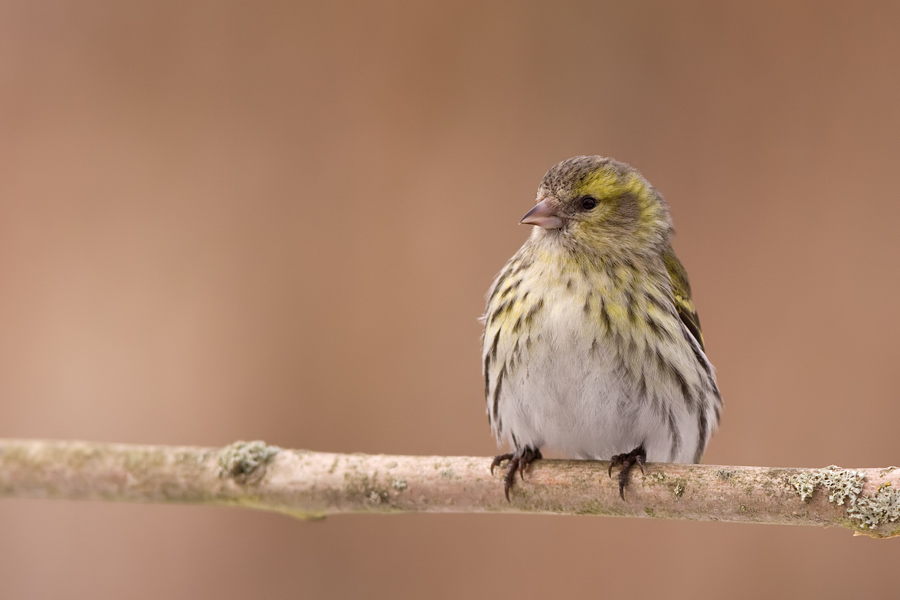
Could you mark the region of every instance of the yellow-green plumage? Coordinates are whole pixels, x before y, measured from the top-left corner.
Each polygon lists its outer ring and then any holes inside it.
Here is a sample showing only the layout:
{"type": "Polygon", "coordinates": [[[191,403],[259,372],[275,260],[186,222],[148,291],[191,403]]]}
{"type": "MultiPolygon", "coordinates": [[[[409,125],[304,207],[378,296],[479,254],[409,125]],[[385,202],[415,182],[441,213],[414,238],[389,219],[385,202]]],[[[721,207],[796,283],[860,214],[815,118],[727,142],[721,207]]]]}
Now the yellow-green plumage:
{"type": "Polygon", "coordinates": [[[663,257],[665,266],[672,282],[673,292],[673,297],[678,314],[682,321],[698,341],[702,349],[704,349],[704,342],[699,319],[691,298],[691,290],[686,271],[670,247],[663,257]]]}
{"type": "Polygon", "coordinates": [[[486,312],[483,355],[488,415],[497,440],[514,446],[510,471],[540,456],[540,448],[547,445],[574,457],[603,459],[640,449],[650,461],[698,462],[717,420],[721,403],[711,366],[707,360],[687,277],[670,244],[672,228],[667,205],[657,191],[632,167],[601,157],[574,157],[551,168],[538,188],[538,204],[522,222],[536,225],[530,238],[505,266],[491,288],[486,312]]]}

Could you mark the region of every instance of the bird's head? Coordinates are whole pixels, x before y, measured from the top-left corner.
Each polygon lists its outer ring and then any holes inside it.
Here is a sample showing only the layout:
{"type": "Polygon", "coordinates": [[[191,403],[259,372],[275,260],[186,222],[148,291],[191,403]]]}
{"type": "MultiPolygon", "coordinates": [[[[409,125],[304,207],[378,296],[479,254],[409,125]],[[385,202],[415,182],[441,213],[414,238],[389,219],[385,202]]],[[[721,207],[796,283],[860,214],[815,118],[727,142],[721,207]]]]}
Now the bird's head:
{"type": "Polygon", "coordinates": [[[537,205],[522,218],[521,223],[535,225],[534,240],[550,236],[579,249],[602,253],[655,251],[667,243],[672,230],[671,220],[667,205],[661,196],[637,170],[626,164],[601,156],[578,156],[563,161],[551,168],[542,180],[537,193],[537,205]]]}

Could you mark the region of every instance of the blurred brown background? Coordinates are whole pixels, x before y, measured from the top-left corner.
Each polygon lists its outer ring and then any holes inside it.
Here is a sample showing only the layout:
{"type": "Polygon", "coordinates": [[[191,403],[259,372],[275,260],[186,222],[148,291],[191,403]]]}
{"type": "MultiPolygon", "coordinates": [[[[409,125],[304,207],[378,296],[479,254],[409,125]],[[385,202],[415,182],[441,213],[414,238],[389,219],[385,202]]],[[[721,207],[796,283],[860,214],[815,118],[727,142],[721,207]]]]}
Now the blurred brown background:
{"type": "MultiPolygon", "coordinates": [[[[261,439],[285,447],[380,453],[491,455],[496,451],[484,417],[478,318],[490,280],[529,232],[517,224],[547,167],[573,154],[606,154],[637,165],[670,201],[678,230],[676,247],[690,272],[709,348],[726,402],[723,423],[704,460],[711,464],[884,466],[898,463],[900,292],[897,173],[900,162],[900,5],[893,3],[475,3],[0,1],[0,436],[219,446],[237,439],[261,439]]],[[[857,538],[836,530],[600,518],[465,516],[340,517],[313,524],[242,510],[10,500],[0,502],[0,596],[6,598],[581,597],[592,595],[681,598],[885,596],[896,584],[880,575],[897,569],[900,544],[857,538]]]]}

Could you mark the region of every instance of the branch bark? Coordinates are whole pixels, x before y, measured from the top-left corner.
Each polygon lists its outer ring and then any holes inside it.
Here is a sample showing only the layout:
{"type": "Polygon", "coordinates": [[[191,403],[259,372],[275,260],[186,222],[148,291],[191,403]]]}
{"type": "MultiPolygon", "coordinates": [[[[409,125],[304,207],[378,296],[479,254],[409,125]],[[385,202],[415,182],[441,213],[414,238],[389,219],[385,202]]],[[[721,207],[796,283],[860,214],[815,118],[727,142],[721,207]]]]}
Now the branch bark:
{"type": "Polygon", "coordinates": [[[0,440],[0,498],[37,498],[237,506],[275,511],[306,519],[344,513],[526,513],[623,516],[844,527],[874,537],[900,536],[900,468],[842,469],[834,466],[820,469],[647,464],[644,473],[633,471],[624,502],[619,496],[615,478],[607,477],[608,462],[557,460],[540,460],[533,464],[525,479],[516,482],[509,502],[504,498],[500,473],[492,476],[488,469],[491,459],[478,457],[400,456],[325,453],[282,449],[259,442],[239,442],[223,448],[144,446],[58,441],[0,440]]]}

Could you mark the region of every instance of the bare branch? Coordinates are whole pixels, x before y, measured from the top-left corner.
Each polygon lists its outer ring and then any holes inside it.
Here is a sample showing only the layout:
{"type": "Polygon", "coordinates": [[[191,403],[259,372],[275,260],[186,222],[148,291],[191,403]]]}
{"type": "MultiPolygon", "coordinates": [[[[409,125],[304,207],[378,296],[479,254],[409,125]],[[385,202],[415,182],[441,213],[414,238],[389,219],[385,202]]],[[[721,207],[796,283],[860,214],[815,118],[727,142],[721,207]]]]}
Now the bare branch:
{"type": "Polygon", "coordinates": [[[626,516],[845,527],[874,537],[900,536],[900,468],[842,469],[835,467],[817,469],[646,464],[645,473],[633,472],[624,502],[619,496],[616,480],[607,477],[607,462],[539,460],[513,488],[510,503],[504,497],[500,475],[489,474],[490,458],[397,456],[324,453],[282,449],[259,442],[238,442],[222,449],[16,440],[0,440],[0,497],[43,498],[237,506],[276,511],[303,518],[320,518],[330,514],[426,512],[451,513],[528,513],[626,516]]]}

